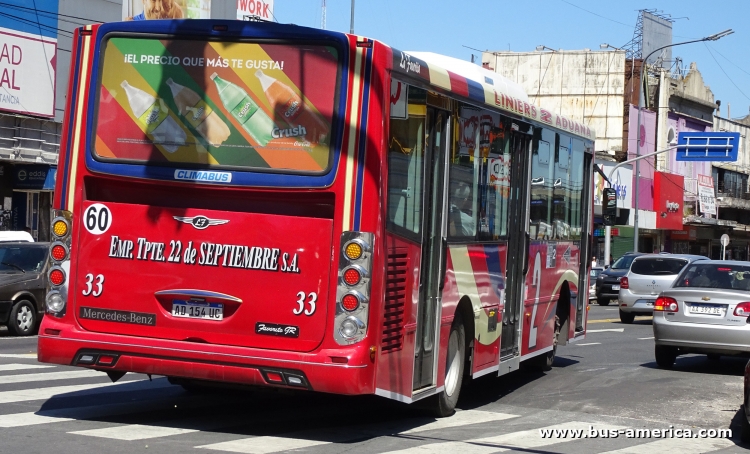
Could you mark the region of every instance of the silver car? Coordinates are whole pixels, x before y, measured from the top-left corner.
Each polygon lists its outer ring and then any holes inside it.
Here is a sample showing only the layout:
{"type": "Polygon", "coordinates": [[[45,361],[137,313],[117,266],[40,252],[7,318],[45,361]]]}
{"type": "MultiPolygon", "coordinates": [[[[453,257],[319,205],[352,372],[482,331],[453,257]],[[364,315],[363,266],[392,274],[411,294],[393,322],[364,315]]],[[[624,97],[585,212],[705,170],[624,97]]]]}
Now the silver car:
{"type": "Polygon", "coordinates": [[[663,253],[643,255],[635,258],[632,263],[628,272],[620,280],[620,287],[618,301],[620,319],[622,323],[632,324],[636,315],[651,315],[657,297],[664,290],[670,287],[679,273],[687,265],[697,260],[709,260],[703,256],[679,254],[667,254],[663,253]]]}
{"type": "Polygon", "coordinates": [[[717,359],[722,355],[750,355],[750,266],[749,262],[725,261],[698,261],[687,266],[674,283],[673,287],[663,292],[656,301],[654,308],[653,327],[655,342],[655,358],[659,367],[671,369],[678,355],[689,353],[707,354],[711,358],[717,359]]]}

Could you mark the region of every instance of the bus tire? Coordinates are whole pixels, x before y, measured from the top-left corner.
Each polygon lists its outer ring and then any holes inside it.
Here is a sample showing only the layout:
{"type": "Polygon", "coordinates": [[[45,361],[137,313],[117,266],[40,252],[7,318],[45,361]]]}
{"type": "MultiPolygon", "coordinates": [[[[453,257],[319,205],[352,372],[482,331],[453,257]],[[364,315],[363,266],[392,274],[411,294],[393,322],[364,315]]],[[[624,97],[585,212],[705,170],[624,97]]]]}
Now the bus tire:
{"type": "Polygon", "coordinates": [[[37,324],[37,314],[36,309],[30,301],[26,300],[19,300],[12,308],[8,322],[8,328],[11,333],[17,336],[27,336],[34,334],[37,324]]]}
{"type": "Polygon", "coordinates": [[[451,327],[446,358],[445,378],[443,390],[434,396],[429,397],[429,407],[433,415],[440,418],[450,416],[455,412],[455,408],[458,401],[463,379],[466,360],[466,348],[465,329],[461,315],[457,312],[451,327]]]}
{"type": "Polygon", "coordinates": [[[546,353],[535,357],[523,362],[522,365],[524,370],[530,372],[546,372],[552,369],[556,353],[561,327],[559,317],[555,315],[555,330],[553,336],[553,340],[552,349],[546,353]]]}

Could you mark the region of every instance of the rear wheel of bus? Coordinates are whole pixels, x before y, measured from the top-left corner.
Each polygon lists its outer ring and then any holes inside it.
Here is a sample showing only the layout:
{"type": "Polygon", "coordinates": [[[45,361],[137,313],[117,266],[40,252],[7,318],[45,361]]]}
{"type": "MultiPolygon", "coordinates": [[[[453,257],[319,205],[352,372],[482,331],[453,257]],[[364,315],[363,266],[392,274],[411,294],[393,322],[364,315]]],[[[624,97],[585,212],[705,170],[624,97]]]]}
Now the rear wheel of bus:
{"type": "Polygon", "coordinates": [[[456,313],[451,329],[450,335],[448,341],[448,349],[446,359],[445,378],[443,391],[435,395],[428,398],[428,403],[430,411],[437,417],[445,417],[450,416],[455,412],[455,408],[458,401],[463,379],[466,360],[466,348],[465,329],[462,318],[460,313],[456,313]]]}

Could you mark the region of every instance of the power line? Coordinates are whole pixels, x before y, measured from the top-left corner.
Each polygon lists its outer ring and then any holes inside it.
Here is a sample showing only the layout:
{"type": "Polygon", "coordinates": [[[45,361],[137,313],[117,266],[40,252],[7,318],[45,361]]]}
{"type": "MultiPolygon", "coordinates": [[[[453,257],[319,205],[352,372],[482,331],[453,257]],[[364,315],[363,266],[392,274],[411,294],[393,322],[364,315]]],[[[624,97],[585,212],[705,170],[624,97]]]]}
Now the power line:
{"type": "MultiPolygon", "coordinates": [[[[9,3],[0,1],[0,5],[8,8],[20,10],[35,11],[60,18],[61,17],[69,18],[84,21],[81,25],[87,25],[93,23],[103,23],[102,21],[74,16],[57,13],[50,11],[37,9],[9,3]]],[[[74,23],[75,22],[67,21],[60,19],[66,22],[74,23]]]]}
{"type": "Polygon", "coordinates": [[[709,47],[704,42],[704,45],[709,52],[713,59],[724,74],[727,78],[743,96],[749,100],[750,100],[750,97],[742,91],[739,87],[726,72],[720,64],[713,54],[713,53],[709,47]]]}

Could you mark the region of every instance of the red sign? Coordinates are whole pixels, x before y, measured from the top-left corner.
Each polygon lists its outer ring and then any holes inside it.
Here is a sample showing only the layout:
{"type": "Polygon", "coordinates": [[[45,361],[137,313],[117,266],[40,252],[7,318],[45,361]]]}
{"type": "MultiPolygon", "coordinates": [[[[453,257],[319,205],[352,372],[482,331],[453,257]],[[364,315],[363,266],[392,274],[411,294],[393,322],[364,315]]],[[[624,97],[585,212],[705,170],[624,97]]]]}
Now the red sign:
{"type": "Polygon", "coordinates": [[[680,175],[671,174],[660,172],[654,172],[654,191],[655,195],[654,206],[654,211],[656,211],[656,229],[682,230],[683,226],[684,177],[680,175]]]}

